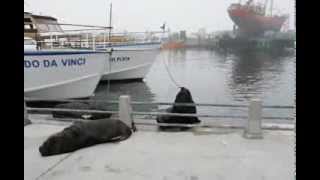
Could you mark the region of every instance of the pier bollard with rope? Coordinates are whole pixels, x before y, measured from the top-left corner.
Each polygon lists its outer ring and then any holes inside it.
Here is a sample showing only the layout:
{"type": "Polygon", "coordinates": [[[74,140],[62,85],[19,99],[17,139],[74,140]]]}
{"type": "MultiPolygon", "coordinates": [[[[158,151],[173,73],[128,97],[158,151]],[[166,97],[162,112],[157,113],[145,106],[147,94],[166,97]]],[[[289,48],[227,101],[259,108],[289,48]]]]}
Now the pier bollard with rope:
{"type": "Polygon", "coordinates": [[[130,96],[126,95],[123,95],[119,97],[119,120],[123,122],[129,127],[135,131],[135,127],[133,123],[132,111],[131,100],[130,96]]]}
{"type": "Polygon", "coordinates": [[[257,99],[252,99],[250,102],[248,113],[248,119],[247,124],[245,128],[244,135],[245,138],[250,139],[261,139],[263,138],[261,125],[262,117],[262,104],[261,100],[257,99]]]}

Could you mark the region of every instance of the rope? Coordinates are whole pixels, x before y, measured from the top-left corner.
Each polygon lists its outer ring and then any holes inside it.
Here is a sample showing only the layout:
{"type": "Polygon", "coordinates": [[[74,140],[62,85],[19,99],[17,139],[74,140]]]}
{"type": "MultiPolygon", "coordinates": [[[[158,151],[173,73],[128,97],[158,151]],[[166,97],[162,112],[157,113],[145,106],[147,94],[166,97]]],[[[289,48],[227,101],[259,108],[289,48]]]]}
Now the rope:
{"type": "Polygon", "coordinates": [[[65,157],[61,159],[56,163],[44,172],[37,177],[36,180],[37,180],[44,176],[52,170],[61,163],[63,162],[61,161],[63,161],[70,157],[73,153],[69,153],[69,154],[65,156],[65,157]]]}
{"type": "MultiPolygon", "coordinates": [[[[164,54],[162,52],[161,55],[162,57],[163,63],[168,74],[170,79],[173,83],[178,89],[181,87],[183,86],[179,86],[179,84],[175,80],[172,75],[166,63],[165,62],[164,54]]],[[[165,32],[165,29],[163,29],[162,36],[162,40],[165,32]]]]}
{"type": "MultiPolygon", "coordinates": [[[[182,86],[181,87],[173,77],[166,63],[165,62],[165,58],[164,57],[161,59],[163,59],[163,63],[165,67],[170,79],[177,88],[183,87],[182,86]]],[[[163,57],[164,55],[162,54],[163,57]]]]}

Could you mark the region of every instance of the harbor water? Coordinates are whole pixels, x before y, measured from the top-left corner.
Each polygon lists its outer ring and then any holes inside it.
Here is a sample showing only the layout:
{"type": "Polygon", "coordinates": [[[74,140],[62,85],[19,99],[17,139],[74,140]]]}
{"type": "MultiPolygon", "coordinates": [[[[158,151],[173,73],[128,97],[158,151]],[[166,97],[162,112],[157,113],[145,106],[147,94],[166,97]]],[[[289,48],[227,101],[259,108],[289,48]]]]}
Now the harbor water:
{"type": "MultiPolygon", "coordinates": [[[[96,90],[95,95],[92,99],[100,99],[117,100],[120,95],[126,94],[130,95],[133,101],[162,102],[173,102],[180,86],[186,87],[192,92],[193,100],[197,103],[234,104],[248,104],[250,99],[255,98],[261,99],[264,105],[294,105],[295,85],[295,52],[276,54],[268,52],[257,52],[223,53],[211,50],[201,49],[180,49],[178,50],[162,50],[146,77],[143,81],[129,82],[106,82],[100,83],[96,90]]],[[[247,115],[247,109],[237,108],[198,107],[198,113],[203,113],[215,115],[247,115]]],[[[279,109],[267,109],[263,111],[263,116],[274,117],[292,117],[293,110],[279,109]]],[[[139,111],[154,111],[167,107],[145,106],[135,107],[139,111]]]]}

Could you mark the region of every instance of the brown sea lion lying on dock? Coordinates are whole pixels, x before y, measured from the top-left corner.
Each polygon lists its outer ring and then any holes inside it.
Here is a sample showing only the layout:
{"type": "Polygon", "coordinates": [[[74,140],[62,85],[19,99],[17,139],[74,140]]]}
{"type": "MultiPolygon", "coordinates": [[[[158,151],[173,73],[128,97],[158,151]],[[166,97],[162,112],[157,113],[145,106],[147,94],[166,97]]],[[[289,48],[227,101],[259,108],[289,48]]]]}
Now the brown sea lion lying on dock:
{"type": "Polygon", "coordinates": [[[132,133],[131,129],[124,123],[122,121],[118,120],[104,119],[88,122],[76,122],[62,131],[50,136],[40,147],[39,150],[42,156],[47,156],[65,153],[71,152],[79,149],[97,144],[109,142],[121,141],[126,139],[130,137],[132,133]]]}
{"type": "MultiPolygon", "coordinates": [[[[173,116],[165,115],[161,115],[156,117],[156,119],[158,123],[176,123],[191,124],[198,123],[202,122],[197,118],[199,117],[193,117],[173,116]]],[[[190,92],[187,88],[182,87],[176,96],[175,103],[194,103],[192,96],[190,92]]],[[[166,108],[166,112],[171,113],[180,113],[193,114],[197,113],[196,106],[183,106],[173,105],[173,106],[167,109],[166,108]]],[[[170,126],[171,127],[160,126],[160,129],[165,130],[163,129],[176,128],[178,127],[174,127],[170,126]]],[[[183,130],[190,129],[182,127],[179,129],[183,130]]]]}

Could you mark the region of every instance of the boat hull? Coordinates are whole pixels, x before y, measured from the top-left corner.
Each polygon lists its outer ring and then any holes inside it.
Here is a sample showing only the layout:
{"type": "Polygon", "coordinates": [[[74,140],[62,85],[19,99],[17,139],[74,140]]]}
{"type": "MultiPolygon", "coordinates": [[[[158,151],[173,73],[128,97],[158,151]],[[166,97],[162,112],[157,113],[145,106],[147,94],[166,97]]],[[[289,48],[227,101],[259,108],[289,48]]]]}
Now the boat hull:
{"type": "Polygon", "coordinates": [[[84,51],[31,51],[24,54],[24,96],[43,99],[57,99],[80,98],[84,98],[92,96],[101,78],[101,76],[107,66],[106,59],[108,59],[108,55],[104,52],[84,51]]]}
{"type": "Polygon", "coordinates": [[[146,45],[133,46],[113,47],[113,51],[111,57],[108,62],[110,68],[106,69],[101,79],[102,81],[113,80],[111,81],[117,80],[115,81],[122,80],[143,79],[149,71],[160,51],[160,44],[150,46],[146,45]]]}
{"type": "Polygon", "coordinates": [[[273,31],[277,32],[280,31],[284,23],[287,19],[288,18],[286,15],[278,16],[267,16],[256,14],[253,12],[249,10],[244,6],[238,5],[232,5],[228,10],[229,16],[238,28],[239,32],[245,34],[261,34],[267,31],[273,31]]]}

